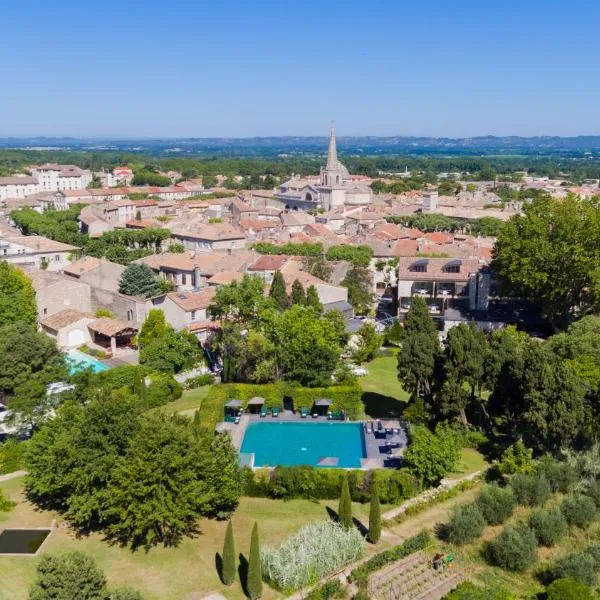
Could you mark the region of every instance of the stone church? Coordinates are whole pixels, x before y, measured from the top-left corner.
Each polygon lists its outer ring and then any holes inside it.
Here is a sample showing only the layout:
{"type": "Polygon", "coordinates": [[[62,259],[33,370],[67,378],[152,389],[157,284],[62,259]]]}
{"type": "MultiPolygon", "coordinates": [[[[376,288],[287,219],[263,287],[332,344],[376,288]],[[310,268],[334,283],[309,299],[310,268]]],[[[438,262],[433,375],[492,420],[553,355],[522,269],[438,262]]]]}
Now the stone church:
{"type": "Polygon", "coordinates": [[[327,161],[326,165],[321,168],[319,179],[294,177],[281,185],[280,190],[277,196],[285,204],[288,209],[298,209],[307,210],[319,208],[329,211],[348,206],[369,205],[372,201],[372,192],[370,187],[352,180],[347,168],[338,160],[335,133],[333,126],[330,133],[327,161]]]}

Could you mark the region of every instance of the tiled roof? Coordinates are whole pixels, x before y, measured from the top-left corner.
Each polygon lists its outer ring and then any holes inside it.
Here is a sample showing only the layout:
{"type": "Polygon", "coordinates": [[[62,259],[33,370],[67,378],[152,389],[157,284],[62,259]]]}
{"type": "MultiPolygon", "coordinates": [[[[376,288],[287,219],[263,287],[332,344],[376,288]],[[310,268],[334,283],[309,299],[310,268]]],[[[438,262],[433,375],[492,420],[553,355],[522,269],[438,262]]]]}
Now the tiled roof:
{"type": "Polygon", "coordinates": [[[207,287],[197,292],[193,291],[177,292],[170,293],[166,296],[186,312],[205,309],[209,306],[213,299],[216,292],[216,288],[211,286],[212,287],[207,287]]]}
{"type": "Polygon", "coordinates": [[[392,249],[393,256],[401,257],[402,256],[415,256],[418,251],[418,242],[413,239],[398,239],[395,243],[392,249]]]}
{"type": "Polygon", "coordinates": [[[415,257],[399,257],[398,280],[413,280],[428,281],[435,280],[458,281],[467,281],[470,273],[478,271],[480,267],[479,261],[471,259],[439,258],[415,257]],[[410,270],[418,265],[426,265],[426,272],[410,270]],[[459,265],[459,272],[450,272],[446,269],[452,265],[459,265]]]}
{"type": "Polygon", "coordinates": [[[78,250],[80,249],[71,245],[59,242],[40,236],[33,235],[31,236],[25,236],[13,238],[6,238],[10,242],[21,245],[36,252],[70,252],[78,250]]]}
{"type": "Polygon", "coordinates": [[[248,271],[276,271],[281,269],[289,260],[289,256],[279,255],[262,255],[255,262],[248,267],[248,271]]]}
{"type": "Polygon", "coordinates": [[[72,309],[65,309],[60,311],[41,320],[40,324],[55,331],[58,331],[63,328],[82,320],[86,318],[92,318],[92,314],[85,313],[72,309]]]}
{"type": "Polygon", "coordinates": [[[214,224],[207,224],[201,225],[192,230],[178,229],[172,231],[172,235],[192,239],[206,240],[213,241],[225,240],[246,239],[243,231],[234,227],[227,223],[216,223],[214,224]]]}
{"type": "Polygon", "coordinates": [[[452,243],[454,238],[452,234],[441,232],[432,232],[424,235],[427,240],[436,244],[447,244],[452,243]]]}
{"type": "Polygon", "coordinates": [[[94,269],[98,267],[102,262],[102,260],[91,256],[87,256],[89,257],[82,258],[72,263],[63,269],[64,273],[74,276],[78,276],[84,273],[94,269]]]}
{"type": "Polygon", "coordinates": [[[92,321],[88,325],[89,329],[95,332],[108,337],[112,337],[124,331],[138,330],[130,324],[114,319],[106,317],[102,317],[92,321]]]}
{"type": "Polygon", "coordinates": [[[37,184],[38,180],[34,177],[25,176],[21,177],[17,176],[9,176],[5,177],[0,177],[0,185],[6,185],[19,184],[23,185],[28,184],[28,185],[37,184]]]}
{"type": "Polygon", "coordinates": [[[239,281],[244,277],[244,273],[237,271],[224,271],[215,274],[208,279],[207,282],[212,285],[226,285],[231,283],[234,281],[239,281]]]}

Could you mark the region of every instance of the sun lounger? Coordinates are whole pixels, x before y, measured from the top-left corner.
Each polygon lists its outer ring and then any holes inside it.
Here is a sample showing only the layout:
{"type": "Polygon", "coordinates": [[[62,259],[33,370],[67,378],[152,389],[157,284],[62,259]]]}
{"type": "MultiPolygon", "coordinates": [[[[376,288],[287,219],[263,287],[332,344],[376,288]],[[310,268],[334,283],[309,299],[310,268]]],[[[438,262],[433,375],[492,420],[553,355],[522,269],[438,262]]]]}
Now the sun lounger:
{"type": "Polygon", "coordinates": [[[300,412],[301,419],[302,418],[307,418],[309,411],[306,407],[301,407],[300,412]]]}
{"type": "Polygon", "coordinates": [[[280,409],[278,407],[274,407],[271,409],[272,417],[274,417],[275,418],[279,416],[280,409]]]}
{"type": "Polygon", "coordinates": [[[268,413],[267,412],[266,408],[263,405],[260,410],[260,417],[262,418],[266,417],[268,413]]]}

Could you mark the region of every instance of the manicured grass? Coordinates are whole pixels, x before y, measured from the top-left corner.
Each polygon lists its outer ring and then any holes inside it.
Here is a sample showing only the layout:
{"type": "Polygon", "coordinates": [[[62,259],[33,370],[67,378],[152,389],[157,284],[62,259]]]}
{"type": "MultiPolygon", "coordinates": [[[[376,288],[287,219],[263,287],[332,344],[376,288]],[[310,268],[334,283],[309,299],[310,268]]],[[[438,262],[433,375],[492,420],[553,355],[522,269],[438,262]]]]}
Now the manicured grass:
{"type": "Polygon", "coordinates": [[[184,411],[190,411],[193,415],[193,411],[199,408],[203,400],[207,395],[212,386],[203,386],[198,388],[189,390],[184,390],[182,395],[179,399],[152,410],[167,410],[169,413],[174,412],[180,413],[184,411]]]}
{"type": "Polygon", "coordinates": [[[410,396],[397,379],[397,355],[395,351],[392,355],[378,357],[365,365],[368,370],[368,374],[359,380],[363,393],[363,401],[365,405],[365,412],[372,418],[393,417],[398,417],[410,396]]]}
{"type": "MultiPolygon", "coordinates": [[[[142,550],[136,552],[106,543],[98,533],[78,538],[68,527],[62,526],[54,530],[44,546],[42,553],[76,549],[91,554],[105,572],[110,586],[129,585],[140,590],[147,600],[182,600],[195,592],[201,597],[215,591],[232,600],[241,600],[244,596],[238,580],[230,587],[223,586],[215,569],[216,554],[221,552],[227,522],[204,519],[199,522],[200,533],[193,539],[186,538],[177,548],[155,548],[146,553],[142,550]]],[[[274,545],[281,542],[305,524],[328,518],[327,504],[337,511],[337,502],[322,503],[305,500],[286,501],[257,498],[243,498],[233,518],[236,553],[248,557],[251,529],[255,519],[259,524],[261,544],[274,545]]],[[[0,557],[0,571],[2,578],[0,593],[1,600],[26,600],[28,589],[35,577],[35,566],[39,559],[31,557],[0,557]]],[[[0,487],[10,498],[18,503],[2,523],[2,527],[48,527],[54,519],[61,520],[54,512],[37,510],[22,498],[23,477],[12,481],[0,483],[0,487]]],[[[367,526],[369,505],[353,504],[353,514],[367,526]]],[[[264,599],[280,598],[281,594],[265,586],[264,599]]],[[[380,550],[386,545],[385,541],[376,548],[380,550]]],[[[376,550],[369,546],[369,553],[376,550]]]]}
{"type": "Polygon", "coordinates": [[[484,456],[477,450],[470,448],[462,448],[461,455],[456,470],[452,473],[448,475],[448,479],[457,479],[488,467],[489,465],[484,456]]]}

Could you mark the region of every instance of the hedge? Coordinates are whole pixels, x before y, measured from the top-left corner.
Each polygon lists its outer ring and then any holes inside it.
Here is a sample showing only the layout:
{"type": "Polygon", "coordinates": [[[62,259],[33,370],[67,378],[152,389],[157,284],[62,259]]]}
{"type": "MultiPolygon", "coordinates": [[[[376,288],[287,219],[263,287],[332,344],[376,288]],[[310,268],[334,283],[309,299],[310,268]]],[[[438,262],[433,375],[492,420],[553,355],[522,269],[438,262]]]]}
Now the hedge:
{"type": "Polygon", "coordinates": [[[284,382],[266,384],[229,383],[214,385],[209,391],[200,408],[200,418],[203,426],[212,430],[217,423],[222,420],[224,413],[224,406],[227,401],[234,399],[241,400],[245,409],[249,399],[256,396],[264,398],[266,408],[277,407],[282,407],[285,399],[291,399],[295,409],[305,406],[309,408],[313,406],[314,401],[320,398],[329,398],[332,402],[331,411],[345,411],[349,419],[361,419],[364,415],[364,406],[362,402],[362,391],[358,385],[345,385],[316,388],[307,388],[284,382]]]}
{"type": "Polygon", "coordinates": [[[430,536],[427,531],[423,531],[417,535],[408,539],[402,544],[378,554],[366,561],[350,573],[349,581],[358,583],[361,586],[366,586],[370,574],[381,569],[386,565],[424,549],[430,544],[430,536]]]}
{"type": "Polygon", "coordinates": [[[245,494],[252,497],[265,497],[285,499],[300,498],[324,500],[331,500],[339,498],[341,476],[347,474],[352,500],[364,503],[370,501],[370,489],[376,479],[381,503],[387,504],[397,504],[417,494],[419,490],[418,483],[414,476],[405,470],[380,469],[376,471],[350,470],[331,468],[323,469],[306,466],[279,466],[272,470],[266,469],[246,470],[246,481],[245,494]]]}
{"type": "Polygon", "coordinates": [[[328,600],[332,598],[342,598],[346,597],[341,581],[339,579],[335,578],[315,588],[306,596],[305,600],[328,600]]]}

